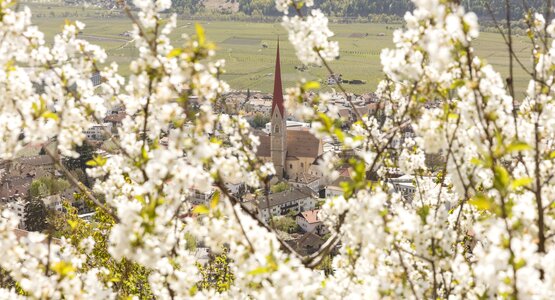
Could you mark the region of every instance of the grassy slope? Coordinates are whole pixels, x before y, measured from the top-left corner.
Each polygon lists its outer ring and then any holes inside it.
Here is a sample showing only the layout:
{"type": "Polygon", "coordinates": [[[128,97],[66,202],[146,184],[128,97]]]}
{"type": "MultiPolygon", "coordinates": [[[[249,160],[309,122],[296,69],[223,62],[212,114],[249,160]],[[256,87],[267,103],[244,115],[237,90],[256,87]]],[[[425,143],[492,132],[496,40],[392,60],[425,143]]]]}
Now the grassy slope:
{"type": "MultiPolygon", "coordinates": [[[[231,22],[212,22],[200,21],[206,30],[209,39],[217,43],[218,49],[218,58],[226,59],[227,73],[223,78],[229,82],[232,88],[271,91],[272,85],[276,43],[277,35],[281,36],[282,60],[282,72],[285,86],[292,86],[301,77],[312,79],[325,79],[328,73],[322,68],[310,68],[304,72],[295,71],[295,66],[301,65],[295,57],[293,47],[286,41],[286,35],[280,24],[231,22]],[[252,39],[256,42],[245,44],[230,42],[232,38],[252,39]],[[262,43],[267,44],[269,48],[263,48],[262,43]]],[[[379,56],[381,49],[393,46],[391,25],[373,24],[332,24],[332,28],[341,47],[341,59],[333,63],[332,67],[346,79],[360,79],[366,81],[366,85],[347,85],[349,90],[358,93],[372,91],[383,76],[379,56]],[[352,37],[351,34],[369,34],[364,37],[352,37]],[[377,35],[385,32],[385,36],[377,35]]],[[[128,62],[138,52],[129,46],[119,49],[122,45],[120,34],[131,29],[130,21],[122,17],[106,17],[107,12],[99,9],[33,4],[31,6],[35,16],[34,21],[45,33],[49,39],[62,28],[65,19],[80,20],[87,24],[84,34],[98,36],[90,41],[107,48],[110,59],[120,64],[120,68],[124,73],[128,72],[128,62]]],[[[478,54],[488,62],[493,64],[497,70],[505,74],[508,72],[508,61],[503,41],[498,34],[482,33],[480,38],[475,44],[478,54]]],[[[191,21],[179,20],[177,31],[171,36],[178,44],[183,33],[192,34],[194,29],[191,21]]],[[[515,37],[516,50],[523,58],[523,63],[528,63],[529,48],[524,38],[515,37]]],[[[516,74],[517,89],[521,94],[527,84],[525,73],[517,69],[516,74]]]]}

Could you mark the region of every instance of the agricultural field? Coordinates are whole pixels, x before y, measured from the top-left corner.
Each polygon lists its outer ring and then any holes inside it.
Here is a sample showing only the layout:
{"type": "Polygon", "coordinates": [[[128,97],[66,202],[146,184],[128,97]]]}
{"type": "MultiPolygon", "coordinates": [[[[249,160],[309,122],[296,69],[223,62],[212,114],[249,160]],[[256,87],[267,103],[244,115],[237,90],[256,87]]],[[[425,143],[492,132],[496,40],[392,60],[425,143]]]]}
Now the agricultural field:
{"type": "MultiPolygon", "coordinates": [[[[297,59],[284,31],[279,23],[257,23],[214,21],[197,21],[205,28],[208,39],[217,44],[217,57],[226,60],[226,73],[223,77],[233,89],[242,90],[250,89],[271,92],[273,85],[273,74],[276,48],[278,35],[282,41],[281,46],[282,76],[285,87],[293,86],[297,80],[303,77],[308,79],[325,81],[328,72],[322,67],[302,68],[302,64],[297,59]]],[[[124,74],[128,73],[128,63],[137,53],[132,42],[124,33],[131,29],[130,21],[118,11],[89,7],[77,7],[51,3],[47,4],[29,3],[34,15],[33,20],[46,35],[49,41],[61,30],[65,20],[80,20],[87,25],[81,37],[107,49],[110,61],[116,61],[124,74]]],[[[383,77],[379,56],[381,49],[393,46],[392,39],[393,31],[402,25],[365,24],[332,24],[331,28],[336,34],[336,40],[340,42],[341,54],[340,59],[332,63],[332,68],[346,80],[360,80],[366,83],[357,85],[351,84],[346,85],[348,90],[355,93],[372,92],[383,77]]],[[[504,75],[508,73],[508,59],[506,48],[500,35],[493,33],[481,33],[480,39],[474,43],[478,54],[504,75]]],[[[179,20],[177,29],[172,36],[174,43],[179,44],[183,34],[194,34],[194,20],[179,20]]],[[[525,64],[529,64],[530,48],[524,37],[515,37],[515,50],[525,64]]],[[[522,95],[527,85],[526,74],[517,67],[515,71],[515,82],[518,93],[522,95]]]]}

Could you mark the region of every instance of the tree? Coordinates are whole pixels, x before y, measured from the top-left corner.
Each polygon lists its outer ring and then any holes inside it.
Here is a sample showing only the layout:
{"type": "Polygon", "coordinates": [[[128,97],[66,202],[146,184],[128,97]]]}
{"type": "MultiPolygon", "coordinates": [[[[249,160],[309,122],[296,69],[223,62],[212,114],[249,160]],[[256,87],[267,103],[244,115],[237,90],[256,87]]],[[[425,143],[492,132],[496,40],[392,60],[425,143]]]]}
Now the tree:
{"type": "MultiPolygon", "coordinates": [[[[109,237],[106,233],[109,232],[115,223],[112,217],[101,209],[97,207],[90,223],[78,217],[76,208],[69,203],[65,201],[64,206],[66,213],[52,213],[48,221],[52,226],[52,234],[56,237],[70,237],[70,241],[71,245],[87,254],[86,258],[82,267],[83,271],[95,269],[101,267],[108,269],[99,279],[103,282],[113,284],[118,293],[123,296],[134,295],[142,299],[152,298],[151,288],[148,282],[148,277],[150,270],[125,258],[121,259],[117,259],[112,256],[109,251],[110,244],[109,237]]],[[[76,198],[83,198],[83,195],[76,195],[76,198]]]]}
{"type": "Polygon", "coordinates": [[[197,283],[197,287],[200,289],[214,289],[219,292],[225,292],[230,288],[234,281],[235,277],[229,265],[230,261],[227,255],[228,250],[224,249],[221,253],[214,256],[210,258],[209,262],[204,265],[197,263],[197,267],[199,271],[202,276],[202,280],[197,283]]]}
{"type": "Polygon", "coordinates": [[[290,188],[289,184],[287,182],[283,181],[278,183],[270,187],[271,192],[274,193],[279,193],[285,191],[290,188]]]}
{"type": "Polygon", "coordinates": [[[270,120],[269,116],[266,116],[260,113],[256,113],[252,121],[252,126],[257,129],[264,128],[266,125],[270,120]]]}
{"type": "Polygon", "coordinates": [[[92,160],[93,160],[94,154],[96,150],[88,141],[85,141],[80,145],[75,146],[75,151],[80,155],[76,158],[69,156],[64,159],[64,165],[70,170],[80,170],[83,172],[85,180],[84,183],[86,186],[90,187],[90,182],[86,173],[86,169],[90,167],[87,163],[92,160]]]}
{"type": "Polygon", "coordinates": [[[46,219],[47,212],[46,207],[43,201],[35,198],[31,198],[31,199],[27,201],[24,211],[25,213],[24,217],[25,223],[25,229],[29,231],[42,231],[46,228],[47,224],[46,219]]]}
{"type": "Polygon", "coordinates": [[[69,182],[63,179],[56,179],[49,176],[45,176],[34,180],[31,184],[29,192],[32,198],[40,198],[58,194],[64,191],[70,187],[69,182]]]}
{"type": "Polygon", "coordinates": [[[89,144],[89,143],[85,141],[79,146],[75,146],[75,150],[80,156],[76,158],[70,157],[66,157],[64,163],[67,168],[71,170],[75,169],[79,169],[85,171],[88,167],[87,162],[93,159],[95,151],[94,147],[89,144]]]}
{"type": "Polygon", "coordinates": [[[299,232],[300,228],[293,217],[287,216],[282,216],[280,217],[273,217],[270,223],[271,224],[273,225],[276,230],[279,230],[288,233],[292,233],[299,232]]]}
{"type": "MultiPolygon", "coordinates": [[[[222,63],[214,58],[215,48],[200,25],[178,45],[170,40],[176,19],[163,19],[170,8],[170,1],[135,1],[134,10],[120,2],[133,24],[133,37],[140,56],[131,62],[129,80],[124,80],[101,48],[77,37],[84,24],[68,22],[50,46],[31,22],[29,10],[12,11],[13,2],[6,0],[0,6],[0,59],[2,74],[0,78],[0,157],[10,159],[24,146],[58,138],[52,157],[60,167],[60,156],[72,156],[75,145],[84,143],[83,131],[102,118],[114,103],[124,105],[129,115],[113,139],[117,149],[105,157],[93,157],[88,171],[95,179],[93,190],[79,182],[67,168],[59,168],[96,210],[89,223],[71,212],[52,224],[58,230],[49,234],[33,233],[18,239],[13,230],[19,220],[6,210],[0,219],[0,244],[6,259],[0,261],[0,276],[9,276],[9,280],[0,280],[0,297],[14,299],[17,293],[34,298],[198,298],[281,299],[285,298],[376,299],[552,299],[555,292],[555,207],[552,196],[555,189],[554,146],[555,46],[551,44],[555,28],[543,15],[530,13],[524,16],[532,50],[526,61],[516,54],[509,25],[504,33],[508,52],[508,75],[502,76],[477,55],[473,47],[480,33],[476,15],[464,12],[458,0],[414,0],[415,11],[405,15],[406,25],[395,33],[394,46],[381,52],[384,78],[377,91],[381,117],[356,115],[357,121],[343,129],[336,121],[336,114],[327,114],[330,96],[315,82],[302,80],[285,91],[287,112],[310,125],[316,137],[339,141],[341,153],[326,152],[316,162],[327,180],[343,175],[351,178],[341,183],[341,194],[323,199],[319,215],[331,231],[327,242],[308,234],[295,241],[286,241],[259,216],[268,211],[259,211],[250,199],[234,196],[225,185],[239,180],[260,194],[268,194],[274,173],[273,165],[256,155],[259,141],[243,117],[216,113],[215,109],[230,86],[220,80],[222,63]],[[205,265],[199,265],[186,233],[194,233],[213,252],[226,248],[205,265]],[[515,92],[516,67],[530,78],[524,98],[515,92]],[[189,195],[214,191],[209,203],[194,206],[185,201],[189,195]],[[426,165],[426,154],[444,154],[433,178],[426,165]],[[91,74],[101,69],[103,78],[100,89],[88,84],[91,74]],[[392,188],[392,180],[397,178],[412,195],[408,197],[392,188]],[[296,252],[291,243],[318,251],[308,257],[296,252]],[[45,88],[40,92],[30,87],[40,83],[45,88]],[[53,243],[53,235],[64,237],[53,243]]],[[[299,61],[333,72],[340,48],[323,12],[314,8],[314,1],[277,0],[273,9],[284,15],[282,21],[299,61]]],[[[401,1],[369,1],[364,3],[392,11],[403,9],[401,1]]],[[[343,11],[355,11],[362,2],[336,1],[343,11]]],[[[272,3],[265,0],[251,2],[253,13],[260,13],[272,3]]],[[[510,13],[502,23],[511,24],[510,13]]],[[[549,1],[543,10],[551,12],[549,1]]],[[[344,85],[337,88],[347,95],[344,85]]]]}

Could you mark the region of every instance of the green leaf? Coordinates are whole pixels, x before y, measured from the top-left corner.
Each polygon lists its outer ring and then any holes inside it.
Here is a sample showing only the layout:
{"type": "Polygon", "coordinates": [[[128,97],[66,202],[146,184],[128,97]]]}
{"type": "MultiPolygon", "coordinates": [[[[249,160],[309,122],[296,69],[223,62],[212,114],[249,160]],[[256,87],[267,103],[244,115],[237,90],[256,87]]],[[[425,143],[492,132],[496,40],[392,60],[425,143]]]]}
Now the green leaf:
{"type": "Polygon", "coordinates": [[[78,221],[70,220],[67,221],[71,228],[71,229],[75,229],[77,227],[78,223],[78,221]]]}
{"type": "Polygon", "coordinates": [[[259,275],[263,274],[268,273],[271,271],[269,267],[263,266],[265,267],[260,267],[255,269],[248,272],[248,275],[259,275]]]}
{"type": "Polygon", "coordinates": [[[478,166],[482,166],[483,164],[482,160],[478,159],[480,158],[474,157],[472,158],[471,158],[470,162],[474,165],[478,166]]]}
{"type": "Polygon", "coordinates": [[[509,185],[510,183],[510,176],[507,170],[503,166],[498,164],[494,166],[494,188],[495,188],[500,191],[505,191],[509,185]]]}
{"type": "Polygon", "coordinates": [[[104,166],[107,161],[107,159],[100,155],[95,155],[92,160],[87,161],[86,164],[87,166],[96,167],[104,166]]]}
{"type": "Polygon", "coordinates": [[[511,186],[512,189],[518,189],[518,188],[527,186],[533,182],[532,178],[528,177],[523,177],[512,181],[511,186]]]}
{"type": "Polygon", "coordinates": [[[310,82],[306,82],[303,86],[303,90],[311,90],[320,89],[320,83],[316,81],[308,81],[310,82]]]}
{"type": "Polygon", "coordinates": [[[205,33],[204,29],[199,23],[195,23],[195,27],[197,38],[199,45],[200,46],[204,46],[204,45],[206,41],[205,33]]]}
{"type": "Polygon", "coordinates": [[[201,215],[206,214],[208,214],[210,212],[209,208],[205,205],[198,205],[193,209],[193,213],[201,215]]]}
{"type": "Polygon", "coordinates": [[[198,290],[198,289],[197,285],[193,285],[190,289],[189,292],[190,296],[195,296],[197,294],[198,290]]]}
{"type": "Polygon", "coordinates": [[[144,146],[141,149],[141,154],[142,158],[144,161],[148,161],[148,152],[144,146]]]}
{"type": "Polygon", "coordinates": [[[555,157],[555,151],[554,151],[550,153],[549,156],[550,159],[554,159],[555,157]]]}
{"type": "Polygon", "coordinates": [[[507,148],[507,151],[510,152],[514,152],[531,150],[532,148],[531,146],[524,142],[520,142],[519,141],[511,143],[507,148]]]}
{"type": "Polygon", "coordinates": [[[459,115],[455,113],[449,113],[448,115],[448,119],[450,119],[457,120],[459,117],[459,115]]]}
{"type": "Polygon", "coordinates": [[[517,270],[520,269],[526,265],[526,261],[525,260],[521,258],[522,259],[520,259],[514,263],[514,267],[516,271],[517,270]]]}
{"type": "Polygon", "coordinates": [[[168,58],[172,58],[177,57],[181,55],[183,51],[181,48],[175,48],[171,50],[167,55],[168,58]]]}
{"type": "Polygon", "coordinates": [[[420,216],[422,223],[426,224],[426,220],[428,215],[430,211],[430,207],[427,205],[425,205],[417,209],[417,214],[420,216]]]}
{"type": "Polygon", "coordinates": [[[214,194],[210,203],[210,207],[211,209],[215,209],[217,206],[219,202],[220,198],[220,192],[218,191],[217,190],[214,194]]]}
{"type": "Polygon", "coordinates": [[[492,207],[492,203],[490,199],[486,196],[483,194],[478,194],[469,200],[469,204],[473,205],[474,206],[479,210],[490,210],[492,207]]]}
{"type": "Polygon", "coordinates": [[[75,270],[75,269],[71,263],[69,262],[64,261],[60,261],[52,265],[51,268],[52,270],[62,277],[71,276],[72,276],[75,270]]]}
{"type": "Polygon", "coordinates": [[[452,89],[456,89],[465,85],[465,81],[461,79],[456,79],[458,80],[453,81],[453,83],[452,83],[450,88],[452,89]]]}
{"type": "Polygon", "coordinates": [[[340,142],[344,142],[345,138],[345,134],[344,133],[340,128],[336,128],[334,131],[335,134],[340,142]]]}

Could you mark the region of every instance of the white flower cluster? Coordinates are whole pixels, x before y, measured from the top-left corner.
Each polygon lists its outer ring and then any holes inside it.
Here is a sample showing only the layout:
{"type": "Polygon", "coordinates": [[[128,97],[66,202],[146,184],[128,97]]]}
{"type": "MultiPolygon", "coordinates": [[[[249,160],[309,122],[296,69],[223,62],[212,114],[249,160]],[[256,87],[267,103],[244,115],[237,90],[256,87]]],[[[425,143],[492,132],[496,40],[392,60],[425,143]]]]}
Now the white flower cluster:
{"type": "MultiPolygon", "coordinates": [[[[325,199],[319,215],[332,233],[319,256],[299,257],[275,232],[251,215],[242,202],[227,192],[226,183],[244,181],[250,189],[261,189],[275,168],[256,157],[257,140],[245,119],[218,113],[213,109],[228,86],[218,79],[224,63],[213,60],[214,53],[201,28],[180,47],[173,47],[169,37],[176,26],[176,16],[163,21],[161,13],[170,7],[171,1],[134,0],[139,10],[133,32],[139,55],[130,65],[131,75],[127,81],[117,74],[117,65],[98,67],[107,57],[103,50],[75,37],[84,25],[70,22],[48,47],[41,33],[31,23],[30,10],[12,11],[9,0],[0,2],[0,158],[11,158],[24,144],[58,138],[56,153],[74,157],[73,148],[84,142],[83,130],[105,116],[108,106],[121,104],[128,114],[113,140],[118,149],[87,171],[95,180],[93,191],[103,195],[102,206],[115,222],[105,234],[109,259],[131,261],[148,270],[147,281],[154,298],[267,299],[297,298],[308,299],[419,299],[508,298],[551,299],[555,298],[555,183],[554,162],[555,119],[554,92],[555,47],[535,47],[536,74],[529,84],[526,98],[517,107],[500,75],[475,55],[471,43],[478,35],[476,16],[450,1],[415,0],[416,11],[405,16],[407,27],[394,33],[395,48],[381,53],[386,79],[378,87],[380,114],[362,116],[345,131],[329,111],[327,94],[315,94],[316,84],[303,82],[287,91],[287,110],[313,124],[312,132],[319,137],[336,138],[350,155],[348,160],[327,152],[317,162],[326,179],[335,180],[339,175],[337,166],[347,166],[351,181],[344,182],[342,195],[325,199]],[[233,282],[225,291],[197,287],[202,278],[185,235],[191,234],[216,253],[226,246],[233,282]],[[188,200],[194,192],[216,191],[209,206],[192,207],[188,200]],[[393,174],[400,171],[410,176],[413,193],[398,192],[393,174]],[[435,172],[426,163],[427,155],[437,155],[444,161],[435,172]],[[94,90],[89,77],[100,68],[103,83],[94,90]],[[313,268],[330,256],[330,275],[313,268]],[[406,135],[413,129],[417,137],[406,135]]],[[[10,258],[0,261],[0,271],[16,283],[17,289],[0,286],[0,298],[18,299],[20,292],[34,298],[80,298],[115,299],[123,296],[108,266],[87,264],[97,245],[94,235],[76,242],[69,236],[55,241],[38,232],[19,239],[14,233],[18,220],[4,210],[0,219],[0,251],[10,258]]],[[[334,59],[339,53],[326,17],[317,9],[306,16],[284,17],[283,23],[302,63],[317,64],[334,59]]],[[[531,16],[531,35],[543,34],[546,22],[542,16],[531,16]]],[[[285,14],[296,1],[276,0],[276,7],[285,14]]],[[[548,25],[548,34],[555,34],[555,26],[548,25]]]]}
{"type": "Polygon", "coordinates": [[[313,9],[308,16],[304,17],[296,16],[293,17],[283,16],[282,26],[289,32],[289,41],[295,48],[297,56],[302,63],[309,64],[322,65],[322,60],[331,61],[336,59],[339,55],[339,47],[337,42],[328,40],[333,36],[333,32],[328,28],[328,20],[321,11],[317,9],[313,9]]]}

